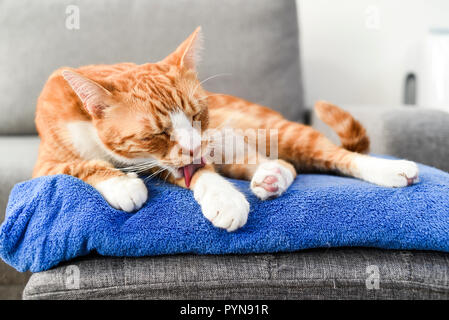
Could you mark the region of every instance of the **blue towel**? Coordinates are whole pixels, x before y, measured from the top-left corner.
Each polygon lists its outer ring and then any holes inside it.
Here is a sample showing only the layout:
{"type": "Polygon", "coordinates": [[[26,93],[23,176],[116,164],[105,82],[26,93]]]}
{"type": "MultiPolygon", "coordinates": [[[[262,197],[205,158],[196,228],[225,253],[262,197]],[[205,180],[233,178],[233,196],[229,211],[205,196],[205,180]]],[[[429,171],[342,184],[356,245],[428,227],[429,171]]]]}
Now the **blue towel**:
{"type": "Polygon", "coordinates": [[[414,186],[396,189],[380,187],[351,178],[316,174],[300,174],[286,193],[278,199],[261,201],[251,194],[248,181],[232,181],[248,198],[251,208],[247,224],[241,229],[232,233],[213,227],[203,216],[199,206],[194,199],[191,191],[157,181],[147,183],[150,199],[135,215],[112,209],[94,188],[80,180],[66,175],[47,176],[23,182],[15,186],[10,196],[6,217],[0,231],[0,257],[17,270],[37,272],[51,268],[61,262],[95,251],[102,255],[113,256],[140,256],[184,253],[217,254],[291,251],[309,248],[349,246],[361,246],[394,249],[417,249],[449,251],[449,174],[427,166],[419,165],[421,182],[414,186]]]}

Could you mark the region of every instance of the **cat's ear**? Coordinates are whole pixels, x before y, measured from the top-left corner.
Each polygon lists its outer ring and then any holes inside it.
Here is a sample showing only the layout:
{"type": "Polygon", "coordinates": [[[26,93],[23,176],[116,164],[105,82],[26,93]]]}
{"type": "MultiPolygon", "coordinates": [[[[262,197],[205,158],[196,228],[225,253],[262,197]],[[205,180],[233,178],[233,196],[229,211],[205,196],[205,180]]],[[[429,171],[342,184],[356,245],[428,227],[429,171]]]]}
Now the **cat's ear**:
{"type": "Polygon", "coordinates": [[[163,60],[161,61],[164,63],[172,64],[176,65],[181,68],[185,68],[195,70],[197,65],[199,61],[199,54],[202,48],[202,33],[200,25],[195,30],[186,40],[179,45],[177,49],[163,60]]]}
{"type": "Polygon", "coordinates": [[[108,105],[105,103],[111,95],[111,93],[103,87],[97,83],[77,73],[65,69],[62,73],[63,78],[65,79],[83,103],[85,107],[89,114],[95,118],[101,118],[104,110],[108,105]]]}

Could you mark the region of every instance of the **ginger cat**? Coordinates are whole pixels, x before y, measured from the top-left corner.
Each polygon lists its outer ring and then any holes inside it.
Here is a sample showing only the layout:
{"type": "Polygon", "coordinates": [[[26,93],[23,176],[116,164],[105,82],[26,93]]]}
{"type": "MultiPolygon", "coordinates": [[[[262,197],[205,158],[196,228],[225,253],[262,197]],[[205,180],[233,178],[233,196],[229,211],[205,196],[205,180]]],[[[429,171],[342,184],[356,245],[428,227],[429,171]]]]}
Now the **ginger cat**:
{"type": "Polygon", "coordinates": [[[215,226],[232,232],[246,223],[250,207],[243,194],[217,172],[229,177],[250,180],[251,191],[263,200],[281,195],[291,184],[299,171],[323,171],[336,172],[387,187],[405,187],[418,181],[418,169],[415,163],[403,160],[377,159],[361,153],[368,151],[369,143],[365,130],[350,114],[326,102],[317,102],[315,109],[320,118],[334,129],[342,139],[342,147],[336,146],[320,133],[308,126],[286,120],[277,112],[232,96],[211,94],[201,87],[195,68],[201,29],[197,28],[176,50],[160,62],[137,65],[130,63],[85,66],[77,69],[61,68],[50,76],[37,102],[36,123],[41,140],[38,159],[33,173],[34,177],[57,174],[68,174],[83,180],[97,189],[112,207],[129,212],[139,209],[148,198],[147,188],[137,173],[148,172],[159,175],[174,184],[191,189],[205,216],[215,226]],[[277,129],[278,160],[258,154],[257,160],[245,155],[245,163],[214,164],[206,161],[205,152],[212,151],[207,140],[202,138],[208,128],[218,129],[225,123],[236,129],[277,129]],[[199,122],[201,126],[193,127],[192,121],[199,122]]]}

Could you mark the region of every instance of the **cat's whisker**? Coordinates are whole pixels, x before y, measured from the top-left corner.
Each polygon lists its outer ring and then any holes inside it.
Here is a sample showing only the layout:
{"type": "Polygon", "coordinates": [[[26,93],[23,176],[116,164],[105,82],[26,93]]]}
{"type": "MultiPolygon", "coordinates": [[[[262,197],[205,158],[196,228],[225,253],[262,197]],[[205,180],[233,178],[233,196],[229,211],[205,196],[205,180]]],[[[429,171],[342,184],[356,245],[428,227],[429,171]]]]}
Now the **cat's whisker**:
{"type": "Polygon", "coordinates": [[[197,101],[201,101],[210,97],[217,96],[223,96],[227,94],[210,94],[212,95],[207,95],[202,97],[197,100],[197,101]]]}
{"type": "Polygon", "coordinates": [[[155,160],[148,160],[143,162],[134,164],[129,166],[123,167],[118,167],[121,169],[131,169],[136,168],[145,167],[153,165],[157,165],[163,161],[155,160]]]}
{"type": "Polygon", "coordinates": [[[139,170],[135,170],[134,172],[139,173],[143,173],[148,171],[152,169],[153,168],[143,168],[139,170]]]}
{"type": "Polygon", "coordinates": [[[159,165],[157,164],[150,164],[146,165],[138,166],[122,167],[118,169],[121,169],[123,171],[130,171],[143,170],[147,170],[155,167],[159,165]]]}
{"type": "Polygon", "coordinates": [[[127,172],[134,172],[138,174],[146,172],[158,166],[155,165],[154,166],[148,167],[136,168],[132,168],[124,170],[122,168],[122,171],[127,172]]]}
{"type": "Polygon", "coordinates": [[[164,179],[164,182],[167,182],[167,180],[170,174],[170,170],[169,172],[168,169],[164,179]]]}
{"type": "Polygon", "coordinates": [[[190,100],[191,99],[199,87],[206,82],[217,77],[224,76],[230,76],[233,74],[227,73],[219,73],[206,78],[206,79],[203,80],[197,85],[195,87],[189,95],[190,100]]]}
{"type": "Polygon", "coordinates": [[[208,77],[200,82],[199,85],[201,85],[208,81],[217,77],[224,76],[230,76],[233,74],[229,73],[220,73],[218,74],[213,75],[209,77],[208,77]]]}
{"type": "Polygon", "coordinates": [[[143,181],[147,181],[151,179],[164,171],[168,169],[162,168],[161,168],[155,172],[147,177],[143,179],[145,180],[143,181]]]}

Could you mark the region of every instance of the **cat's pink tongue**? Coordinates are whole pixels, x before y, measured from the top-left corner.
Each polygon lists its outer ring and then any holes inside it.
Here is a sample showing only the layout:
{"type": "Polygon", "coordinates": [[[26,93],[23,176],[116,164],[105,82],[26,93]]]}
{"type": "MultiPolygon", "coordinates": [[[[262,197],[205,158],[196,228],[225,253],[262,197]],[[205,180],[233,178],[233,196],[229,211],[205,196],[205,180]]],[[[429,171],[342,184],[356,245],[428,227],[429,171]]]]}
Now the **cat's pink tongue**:
{"type": "Polygon", "coordinates": [[[190,187],[191,179],[196,170],[204,166],[203,158],[200,164],[192,164],[182,167],[186,186],[188,188],[190,187]]]}

